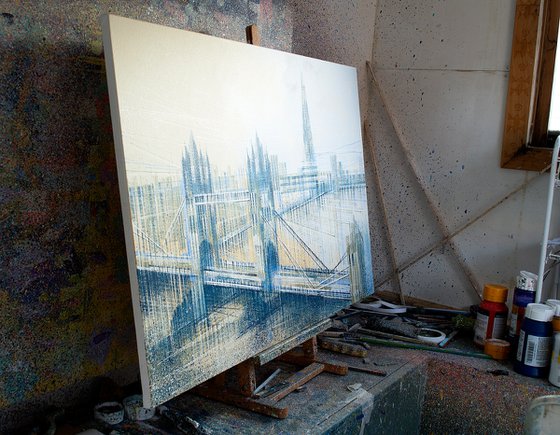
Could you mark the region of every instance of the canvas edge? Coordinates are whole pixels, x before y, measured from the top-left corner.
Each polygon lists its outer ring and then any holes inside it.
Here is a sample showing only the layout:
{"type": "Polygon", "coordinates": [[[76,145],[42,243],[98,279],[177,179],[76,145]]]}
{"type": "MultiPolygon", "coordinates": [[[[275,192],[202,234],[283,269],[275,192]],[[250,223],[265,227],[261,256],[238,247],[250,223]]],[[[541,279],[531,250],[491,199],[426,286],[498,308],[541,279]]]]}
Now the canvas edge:
{"type": "Polygon", "coordinates": [[[317,62],[340,66],[341,67],[354,69],[357,73],[357,67],[341,63],[303,55],[289,51],[277,49],[278,48],[250,44],[242,41],[228,38],[224,36],[217,36],[199,31],[186,29],[188,28],[175,27],[168,25],[155,23],[144,19],[136,19],[114,14],[107,14],[114,19],[142,24],[170,30],[181,33],[185,32],[196,35],[202,39],[219,40],[228,44],[248,47],[252,50],[261,51],[272,51],[306,59],[311,59],[317,62]]]}
{"type": "Polygon", "coordinates": [[[369,243],[370,257],[370,262],[369,267],[372,271],[371,276],[371,291],[364,290],[360,298],[356,300],[351,297],[351,302],[354,303],[359,302],[368,296],[375,294],[376,287],[375,282],[374,270],[371,227],[371,223],[369,220],[371,201],[372,190],[368,189],[367,175],[366,166],[366,147],[368,146],[364,141],[364,122],[361,111],[361,95],[360,91],[358,69],[354,66],[345,65],[354,70],[355,79],[353,80],[355,92],[358,98],[358,103],[359,125],[358,127],[360,143],[362,147],[362,162],[365,179],[366,189],[366,199],[365,203],[366,209],[366,213],[368,217],[367,234],[367,239],[369,243]]]}
{"type": "Polygon", "coordinates": [[[142,387],[143,407],[148,408],[153,407],[149,378],[144,332],[143,317],[141,311],[135,252],[128,189],[128,182],[125,169],[124,145],[122,138],[122,134],[115,68],[111,37],[111,22],[116,16],[107,14],[100,17],[101,24],[108,90],[109,96],[113,135],[118,177],[124,231],[132,301],[139,363],[140,378],[142,387]]]}

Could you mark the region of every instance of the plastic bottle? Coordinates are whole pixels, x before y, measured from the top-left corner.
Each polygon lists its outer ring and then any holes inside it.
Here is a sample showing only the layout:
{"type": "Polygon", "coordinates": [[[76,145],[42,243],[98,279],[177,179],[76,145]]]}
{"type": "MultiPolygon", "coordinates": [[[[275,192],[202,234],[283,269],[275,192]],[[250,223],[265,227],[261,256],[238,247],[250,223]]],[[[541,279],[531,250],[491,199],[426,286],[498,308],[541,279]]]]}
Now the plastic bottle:
{"type": "Polygon", "coordinates": [[[555,312],[553,317],[552,324],[554,335],[554,341],[550,367],[549,382],[555,386],[560,387],[560,303],[554,305],[555,312]]]}
{"type": "Polygon", "coordinates": [[[525,316],[521,328],[516,358],[514,364],[514,370],[521,374],[532,377],[545,377],[547,373],[550,357],[552,341],[552,321],[554,314],[554,309],[545,304],[535,303],[531,303],[526,307],[525,316]]]}
{"type": "Polygon", "coordinates": [[[521,271],[517,279],[517,284],[514,293],[511,314],[509,332],[509,336],[513,344],[515,345],[518,339],[522,323],[525,313],[526,306],[530,303],[535,303],[535,293],[538,276],[530,272],[525,271],[521,271]]]}
{"type": "Polygon", "coordinates": [[[508,307],[505,303],[507,296],[508,289],[503,286],[495,284],[486,284],[483,291],[483,301],[479,306],[477,310],[477,315],[474,330],[474,342],[479,346],[484,346],[486,338],[496,338],[500,339],[504,338],[506,327],[508,311],[508,307]]]}

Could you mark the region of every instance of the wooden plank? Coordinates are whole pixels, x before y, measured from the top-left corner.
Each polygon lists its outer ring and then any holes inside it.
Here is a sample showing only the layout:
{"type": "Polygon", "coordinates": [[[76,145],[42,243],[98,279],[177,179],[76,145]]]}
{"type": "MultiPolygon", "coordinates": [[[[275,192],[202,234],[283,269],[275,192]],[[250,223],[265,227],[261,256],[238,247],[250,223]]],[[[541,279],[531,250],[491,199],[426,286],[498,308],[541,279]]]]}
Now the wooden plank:
{"type": "Polygon", "coordinates": [[[331,319],[326,319],[306,329],[284,341],[262,352],[255,357],[258,364],[262,365],[276,358],[282,354],[292,349],[321,332],[327,329],[331,326],[331,319]]]}
{"type": "Polygon", "coordinates": [[[536,111],[531,142],[533,146],[543,146],[547,143],[550,108],[552,97],[552,90],[556,52],[559,22],[560,12],[560,0],[545,1],[544,20],[544,36],[542,40],[542,61],[539,70],[536,104],[535,102],[536,111]]]}
{"type": "Polygon", "coordinates": [[[223,403],[251,411],[281,419],[286,418],[288,414],[288,408],[276,405],[272,401],[256,400],[252,399],[226,389],[215,389],[203,384],[193,389],[195,393],[203,397],[223,403]]]}
{"type": "MultiPolygon", "coordinates": [[[[517,169],[530,162],[534,155],[533,150],[527,150],[527,135],[530,119],[531,100],[534,77],[534,68],[536,57],[540,0],[518,0],[516,7],[508,87],[501,160],[501,167],[506,168],[517,169]],[[522,162],[514,162],[522,153],[525,157],[522,162]]],[[[540,170],[539,162],[532,165],[531,170],[540,170]]]]}
{"type": "Polygon", "coordinates": [[[363,357],[367,356],[367,351],[363,347],[356,345],[340,342],[336,342],[328,340],[321,340],[320,347],[331,351],[343,354],[359,357],[363,357]]]}
{"type": "Polygon", "coordinates": [[[246,35],[247,43],[254,45],[260,46],[261,41],[260,34],[257,25],[252,24],[254,25],[247,26],[246,29],[246,35]]]}
{"type": "Polygon", "coordinates": [[[551,165],[550,164],[552,153],[552,149],[534,148],[522,148],[516,156],[501,166],[504,168],[534,171],[541,171],[551,165]]]}
{"type": "Polygon", "coordinates": [[[303,354],[314,361],[317,356],[317,338],[318,337],[314,336],[312,338],[302,343],[302,346],[303,354]]]}
{"type": "Polygon", "coordinates": [[[207,382],[212,384],[214,387],[219,388],[225,388],[228,371],[226,371],[219,374],[207,381],[207,382]]]}
{"type": "Polygon", "coordinates": [[[381,370],[371,369],[371,368],[348,365],[348,369],[354,371],[362,372],[378,376],[386,376],[387,372],[381,370]]]}
{"type": "Polygon", "coordinates": [[[237,376],[237,381],[239,389],[241,395],[248,397],[251,397],[256,387],[256,382],[255,365],[254,360],[250,359],[243,362],[236,366],[237,376]]]}
{"type": "Polygon", "coordinates": [[[324,371],[324,364],[313,363],[297,372],[284,381],[289,385],[284,388],[274,393],[261,401],[261,402],[270,403],[276,402],[280,400],[324,371]]]}
{"type": "Polygon", "coordinates": [[[318,359],[314,361],[309,361],[311,360],[302,354],[304,353],[296,354],[290,352],[289,354],[284,354],[277,358],[277,360],[283,362],[299,366],[305,366],[315,362],[319,363],[324,365],[324,371],[332,374],[341,375],[346,375],[348,372],[348,367],[346,364],[337,362],[333,363],[326,361],[322,359],[318,359]]]}

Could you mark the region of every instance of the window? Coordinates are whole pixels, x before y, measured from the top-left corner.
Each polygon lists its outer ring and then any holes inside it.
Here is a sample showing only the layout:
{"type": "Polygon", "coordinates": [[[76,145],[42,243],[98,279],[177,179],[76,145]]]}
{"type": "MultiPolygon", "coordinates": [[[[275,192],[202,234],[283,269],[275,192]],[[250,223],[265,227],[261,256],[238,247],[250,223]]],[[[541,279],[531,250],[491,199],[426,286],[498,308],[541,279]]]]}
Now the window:
{"type": "Polygon", "coordinates": [[[560,65],[555,58],[560,14],[560,0],[517,0],[513,38],[502,150],[501,165],[504,168],[541,171],[549,165],[551,156],[551,147],[559,133],[560,127],[560,65]]]}

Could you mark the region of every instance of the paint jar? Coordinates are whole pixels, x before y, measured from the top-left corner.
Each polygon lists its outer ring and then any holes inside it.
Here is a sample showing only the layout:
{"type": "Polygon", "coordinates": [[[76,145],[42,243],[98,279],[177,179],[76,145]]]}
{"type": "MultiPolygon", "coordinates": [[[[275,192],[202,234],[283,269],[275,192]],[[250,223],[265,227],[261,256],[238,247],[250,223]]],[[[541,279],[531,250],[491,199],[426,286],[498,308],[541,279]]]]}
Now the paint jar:
{"type": "MultiPolygon", "coordinates": [[[[554,334],[554,339],[553,348],[550,366],[549,382],[555,386],[560,387],[560,306],[560,301],[554,300],[559,302],[559,303],[554,305],[554,316],[552,321],[552,325],[554,334]]],[[[549,304],[550,299],[547,303],[549,304]]]]}
{"type": "Polygon", "coordinates": [[[525,271],[521,271],[517,278],[516,288],[514,290],[509,332],[510,340],[514,346],[518,339],[522,323],[525,313],[526,306],[530,303],[535,303],[536,287],[538,276],[530,272],[525,271]]]}
{"type": "Polygon", "coordinates": [[[555,314],[552,321],[553,325],[553,329],[556,333],[556,330],[560,330],[560,317],[556,313],[556,307],[560,305],[560,300],[556,299],[547,299],[546,304],[550,306],[554,309],[555,309],[555,314]]]}
{"type": "Polygon", "coordinates": [[[554,309],[545,304],[535,303],[529,303],[526,308],[525,315],[520,332],[518,347],[516,357],[514,364],[514,370],[518,373],[532,377],[545,377],[547,373],[550,357],[553,334],[552,325],[552,321],[554,314],[554,309]]]}
{"type": "Polygon", "coordinates": [[[483,347],[486,339],[491,338],[503,339],[505,335],[508,311],[508,307],[505,303],[507,296],[508,289],[503,286],[495,284],[485,284],[483,292],[483,302],[478,306],[474,332],[474,341],[476,345],[483,347]]]}

